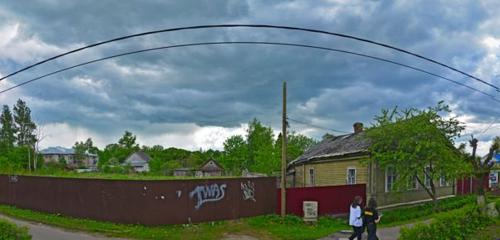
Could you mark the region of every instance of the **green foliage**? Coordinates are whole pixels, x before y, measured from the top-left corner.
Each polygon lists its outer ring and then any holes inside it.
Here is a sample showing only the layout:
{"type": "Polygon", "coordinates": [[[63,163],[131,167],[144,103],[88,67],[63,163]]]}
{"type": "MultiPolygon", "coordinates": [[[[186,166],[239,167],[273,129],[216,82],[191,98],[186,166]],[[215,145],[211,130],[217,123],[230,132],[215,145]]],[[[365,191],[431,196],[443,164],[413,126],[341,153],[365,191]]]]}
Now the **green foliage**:
{"type": "Polygon", "coordinates": [[[5,153],[9,151],[14,147],[15,141],[15,137],[16,131],[15,126],[13,121],[13,117],[8,106],[4,104],[2,112],[0,116],[0,152],[1,152],[5,153]]]}
{"type": "MultiPolygon", "coordinates": [[[[304,153],[308,149],[319,142],[313,139],[303,135],[293,132],[289,132],[287,136],[287,162],[290,162],[294,160],[304,153]]],[[[282,151],[281,146],[282,148],[282,135],[280,134],[277,139],[275,145],[275,150],[279,160],[281,161],[282,151]]]]}
{"type": "Polygon", "coordinates": [[[120,146],[121,147],[125,149],[138,149],[139,147],[137,143],[136,145],[136,136],[131,133],[132,132],[126,131],[125,131],[124,135],[119,139],[118,143],[120,146]]]}
{"type": "Polygon", "coordinates": [[[28,232],[28,229],[25,227],[19,227],[12,223],[8,222],[4,220],[0,220],[0,239],[3,240],[27,240],[31,239],[31,237],[28,232]]]}
{"type": "Polygon", "coordinates": [[[15,147],[9,151],[0,155],[0,170],[5,171],[14,171],[18,170],[27,169],[28,165],[27,156],[28,156],[28,152],[31,149],[25,146],[20,146],[22,147],[15,147]]]}
{"type": "Polygon", "coordinates": [[[248,154],[249,164],[248,166],[249,170],[262,173],[270,174],[280,169],[280,162],[278,157],[274,153],[274,135],[272,129],[269,127],[264,126],[261,122],[254,118],[249,124],[249,129],[248,127],[247,134],[248,154]]]}
{"type": "Polygon", "coordinates": [[[24,101],[19,99],[13,109],[13,113],[11,113],[8,106],[4,105],[0,117],[0,170],[4,171],[9,170],[20,170],[24,168],[28,168],[28,158],[32,162],[38,163],[38,165],[42,165],[43,161],[33,161],[36,155],[33,149],[37,140],[36,138],[35,131],[37,127],[31,118],[31,111],[24,101]]]}
{"type": "Polygon", "coordinates": [[[248,146],[244,138],[240,135],[235,135],[226,139],[224,143],[224,152],[223,156],[221,160],[221,164],[225,167],[226,171],[227,171],[235,175],[240,175],[241,171],[249,166],[248,146]]]}
{"type": "Polygon", "coordinates": [[[399,111],[396,107],[392,110],[382,110],[382,115],[374,117],[376,122],[373,127],[367,130],[367,135],[372,143],[370,149],[372,156],[369,161],[375,161],[383,168],[390,166],[394,168],[397,174],[395,187],[405,187],[411,178],[416,177],[418,183],[428,193],[431,198],[435,199],[435,181],[441,176],[452,179],[460,175],[468,166],[460,153],[454,146],[454,138],[458,136],[464,128],[456,118],[444,118],[439,114],[450,113],[449,107],[440,101],[437,106],[422,110],[412,108],[399,111]],[[430,184],[426,186],[424,178],[430,179],[430,184]]]}
{"type": "Polygon", "coordinates": [[[471,234],[487,225],[492,220],[481,214],[480,210],[475,206],[469,206],[462,209],[446,213],[441,214],[435,218],[433,222],[429,224],[418,224],[410,228],[404,227],[401,230],[401,234],[400,239],[411,240],[427,240],[460,239],[465,239],[467,235],[471,234]]]}
{"type": "MultiPolygon", "coordinates": [[[[432,216],[435,212],[433,209],[433,203],[431,202],[426,203],[414,206],[400,208],[383,211],[384,216],[381,223],[384,225],[392,225],[395,223],[399,223],[420,218],[432,216]]],[[[449,211],[461,208],[467,205],[472,205],[475,201],[475,196],[462,196],[460,197],[447,198],[439,201],[439,207],[438,212],[444,212],[449,211]]]]}
{"type": "MultiPolygon", "coordinates": [[[[271,174],[280,171],[282,151],[282,137],[280,133],[275,141],[272,128],[265,126],[255,118],[249,124],[246,137],[238,135],[229,137],[224,143],[224,154],[221,163],[225,168],[238,175],[244,169],[261,173],[271,174]]],[[[317,142],[317,141],[302,135],[291,132],[288,136],[287,147],[287,162],[293,160],[302,154],[302,153],[317,142]]]]}
{"type": "MultiPolygon", "coordinates": [[[[124,135],[117,141],[119,142],[107,145],[104,150],[98,153],[99,158],[98,167],[99,169],[107,172],[112,171],[110,172],[121,171],[119,167],[126,159],[129,155],[139,150],[140,149],[136,141],[136,136],[129,131],[125,131],[124,135]]],[[[88,141],[84,144],[82,143],[86,148],[88,141]]],[[[92,148],[89,149],[92,150],[92,148]]]]}
{"type": "Polygon", "coordinates": [[[341,229],[345,228],[345,221],[328,217],[320,217],[318,223],[313,225],[306,224],[299,218],[295,216],[287,216],[284,221],[279,216],[273,215],[255,217],[233,221],[223,221],[197,224],[181,225],[169,225],[154,227],[149,227],[141,225],[132,225],[118,224],[85,219],[80,219],[53,214],[49,214],[2,205],[0,205],[0,212],[7,215],[22,219],[24,219],[81,231],[94,232],[104,234],[111,237],[123,237],[137,239],[165,239],[180,240],[199,239],[210,240],[223,239],[226,234],[238,234],[249,235],[259,239],[287,239],[294,240],[315,239],[326,236],[341,229]]]}
{"type": "Polygon", "coordinates": [[[17,133],[16,137],[18,146],[33,146],[36,141],[35,131],[37,127],[35,123],[32,120],[31,115],[31,111],[24,101],[19,98],[16,104],[13,109],[14,115],[15,128],[17,133]]]}
{"type": "Polygon", "coordinates": [[[82,142],[76,142],[73,147],[73,148],[75,152],[75,159],[81,166],[81,161],[85,159],[87,154],[97,154],[99,151],[99,149],[93,145],[93,142],[91,138],[88,138],[85,142],[81,141],[82,142]]]}

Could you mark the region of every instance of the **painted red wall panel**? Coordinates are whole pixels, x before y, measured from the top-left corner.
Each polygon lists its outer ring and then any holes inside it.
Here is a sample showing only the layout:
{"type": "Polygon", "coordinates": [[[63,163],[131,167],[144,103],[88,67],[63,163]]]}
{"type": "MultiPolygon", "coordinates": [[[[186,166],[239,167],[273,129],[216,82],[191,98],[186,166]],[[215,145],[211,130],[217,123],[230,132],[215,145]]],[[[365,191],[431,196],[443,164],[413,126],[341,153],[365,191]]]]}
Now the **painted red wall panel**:
{"type": "MultiPolygon", "coordinates": [[[[476,193],[478,185],[479,185],[479,180],[474,178],[475,177],[466,177],[462,179],[458,179],[456,185],[456,194],[458,195],[462,195],[476,193]]],[[[488,189],[489,184],[488,179],[489,181],[489,177],[490,176],[486,175],[483,181],[483,185],[485,189],[488,189]]]]}
{"type": "MultiPolygon", "coordinates": [[[[287,206],[287,214],[292,214],[300,216],[303,216],[303,210],[302,201],[318,201],[318,214],[320,215],[343,214],[349,212],[349,206],[352,202],[355,196],[358,195],[366,199],[366,184],[357,184],[355,185],[347,185],[335,186],[317,187],[287,188],[286,194],[287,206]]],[[[281,207],[281,196],[280,189],[277,189],[277,198],[278,202],[277,204],[276,213],[279,214],[281,207]]]]}

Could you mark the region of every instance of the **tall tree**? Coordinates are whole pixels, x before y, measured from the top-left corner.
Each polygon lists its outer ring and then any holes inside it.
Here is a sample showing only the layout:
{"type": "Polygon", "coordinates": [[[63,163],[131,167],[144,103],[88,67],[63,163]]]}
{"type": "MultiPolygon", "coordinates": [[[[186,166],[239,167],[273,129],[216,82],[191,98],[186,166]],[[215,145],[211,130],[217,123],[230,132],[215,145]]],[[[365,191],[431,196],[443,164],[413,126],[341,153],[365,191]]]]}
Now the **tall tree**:
{"type": "Polygon", "coordinates": [[[93,142],[91,138],[88,138],[85,142],[81,141],[79,142],[77,141],[73,147],[73,148],[75,152],[75,159],[79,165],[83,163],[81,162],[86,158],[88,154],[97,154],[99,150],[98,149],[98,148],[93,145],[93,142]]]}
{"type": "Polygon", "coordinates": [[[138,149],[139,147],[139,146],[136,142],[136,136],[131,133],[132,132],[126,131],[125,131],[124,135],[120,138],[118,142],[121,147],[128,150],[133,149],[138,149]]]}
{"type": "Polygon", "coordinates": [[[272,129],[269,127],[264,126],[261,122],[256,119],[254,119],[249,123],[249,127],[247,133],[247,139],[249,156],[250,164],[249,162],[250,170],[265,173],[270,174],[280,169],[280,161],[278,157],[274,152],[274,135],[272,129]]]}
{"type": "Polygon", "coordinates": [[[19,99],[13,109],[14,115],[15,129],[17,133],[16,137],[18,146],[32,146],[36,141],[35,131],[37,127],[36,126],[31,117],[31,111],[30,109],[23,100],[19,99]]]}
{"type": "Polygon", "coordinates": [[[85,146],[88,153],[95,154],[97,154],[99,150],[96,146],[95,147],[92,139],[92,138],[88,138],[85,142],[85,146]]]}
{"type": "Polygon", "coordinates": [[[249,163],[248,146],[244,138],[240,135],[235,135],[226,139],[224,143],[224,153],[221,163],[229,173],[239,175],[243,169],[249,169],[249,163]]]}
{"type": "Polygon", "coordinates": [[[491,145],[487,154],[484,159],[476,156],[476,153],[478,145],[478,139],[473,137],[469,142],[470,146],[472,149],[472,154],[467,158],[472,166],[474,175],[478,182],[477,191],[478,196],[477,201],[479,204],[483,204],[485,200],[484,178],[489,175],[490,171],[494,165],[494,156],[496,152],[500,151],[500,137],[496,136],[491,145]]]}
{"type": "Polygon", "coordinates": [[[433,199],[435,208],[437,208],[436,186],[435,181],[441,177],[448,179],[454,179],[466,167],[466,163],[459,152],[454,146],[454,138],[459,136],[464,127],[456,118],[444,118],[440,114],[451,112],[448,106],[440,101],[435,107],[431,107],[425,110],[419,110],[412,108],[399,111],[396,107],[391,111],[383,109],[381,115],[375,117],[376,122],[373,127],[367,130],[367,135],[372,143],[370,149],[372,156],[370,160],[379,164],[382,169],[390,168],[396,171],[395,187],[404,188],[412,179],[416,179],[421,188],[433,199]]]}
{"type": "MultiPolygon", "coordinates": [[[[309,148],[317,143],[317,141],[304,135],[293,132],[287,133],[287,163],[295,159],[304,153],[309,148]]],[[[282,151],[281,153],[282,141],[282,137],[281,132],[275,142],[275,153],[278,159],[281,159],[282,151]]]]}
{"type": "Polygon", "coordinates": [[[0,122],[1,126],[0,131],[0,152],[4,152],[5,153],[12,149],[14,147],[15,143],[15,137],[16,131],[14,123],[12,114],[8,106],[4,104],[0,118],[0,122]]]}
{"type": "Polygon", "coordinates": [[[76,142],[73,147],[73,148],[75,155],[75,159],[78,166],[79,166],[84,162],[82,161],[86,158],[87,150],[86,146],[84,142],[76,142]]]}

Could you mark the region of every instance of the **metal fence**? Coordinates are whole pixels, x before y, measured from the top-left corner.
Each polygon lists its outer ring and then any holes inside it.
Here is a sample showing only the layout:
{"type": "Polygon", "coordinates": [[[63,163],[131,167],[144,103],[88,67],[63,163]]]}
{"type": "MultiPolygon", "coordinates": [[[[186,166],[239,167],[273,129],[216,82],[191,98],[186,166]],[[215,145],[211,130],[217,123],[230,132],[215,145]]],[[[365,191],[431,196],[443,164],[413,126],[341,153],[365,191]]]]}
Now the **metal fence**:
{"type": "Polygon", "coordinates": [[[119,223],[153,225],[195,223],[200,222],[231,219],[274,213],[276,208],[276,178],[238,178],[216,179],[182,180],[111,180],[21,176],[14,176],[0,175],[0,203],[43,212],[60,214],[74,217],[108,221],[119,223]]]}
{"type": "MultiPolygon", "coordinates": [[[[320,187],[312,187],[290,188],[286,188],[287,214],[295,214],[293,215],[303,216],[303,201],[318,201],[318,215],[325,215],[344,214],[349,212],[349,207],[355,196],[359,195],[364,199],[366,199],[366,184],[355,184],[353,185],[328,186],[320,187]]],[[[278,188],[277,208],[277,212],[279,211],[281,203],[280,202],[281,195],[278,188]]]]}

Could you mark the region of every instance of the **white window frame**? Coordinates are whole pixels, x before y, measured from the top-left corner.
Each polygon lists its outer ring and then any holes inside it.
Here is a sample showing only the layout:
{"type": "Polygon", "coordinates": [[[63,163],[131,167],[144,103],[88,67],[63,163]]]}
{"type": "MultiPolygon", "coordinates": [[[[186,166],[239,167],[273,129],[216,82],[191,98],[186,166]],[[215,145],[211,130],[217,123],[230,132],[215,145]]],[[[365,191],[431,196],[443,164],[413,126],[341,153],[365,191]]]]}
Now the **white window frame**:
{"type": "Polygon", "coordinates": [[[348,185],[352,185],[357,184],[357,169],[354,167],[348,167],[346,171],[346,182],[348,185]],[[350,170],[354,170],[354,182],[349,182],[350,178],[349,179],[349,174],[350,170]]]}
{"type": "Polygon", "coordinates": [[[308,181],[309,179],[309,184],[307,185],[311,186],[315,186],[315,169],[312,167],[310,167],[309,170],[309,176],[308,181]]]}
{"type": "Polygon", "coordinates": [[[387,166],[385,170],[385,192],[389,192],[393,191],[390,188],[393,188],[396,177],[396,173],[394,167],[392,166],[387,166]],[[389,189],[388,183],[388,179],[389,175],[388,176],[389,168],[392,168],[393,170],[393,172],[391,186],[389,189]]]}
{"type": "Polygon", "coordinates": [[[444,175],[440,175],[439,181],[440,187],[444,187],[449,185],[447,181],[446,182],[446,177],[444,175]],[[443,183],[444,180],[444,185],[443,183]]]}

